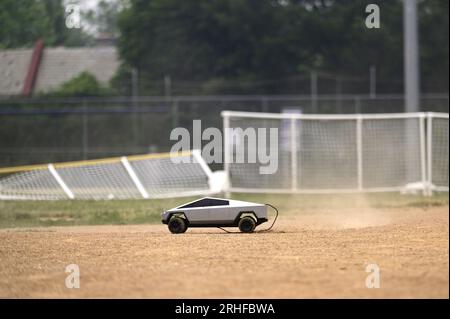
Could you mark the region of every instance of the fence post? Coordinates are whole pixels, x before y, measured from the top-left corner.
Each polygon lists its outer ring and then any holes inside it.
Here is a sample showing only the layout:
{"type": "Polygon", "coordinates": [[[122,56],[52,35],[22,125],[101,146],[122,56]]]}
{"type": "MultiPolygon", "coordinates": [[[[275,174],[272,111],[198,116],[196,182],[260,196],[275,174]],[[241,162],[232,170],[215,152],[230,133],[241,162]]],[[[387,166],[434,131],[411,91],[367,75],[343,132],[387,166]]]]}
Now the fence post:
{"type": "Polygon", "coordinates": [[[428,113],[427,114],[427,137],[426,135],[427,141],[427,186],[427,195],[432,196],[432,184],[432,153],[432,147],[433,149],[432,140],[432,127],[433,123],[432,118],[432,114],[428,113]]]}
{"type": "Polygon", "coordinates": [[[420,152],[421,174],[421,181],[423,186],[423,190],[422,192],[424,196],[428,196],[430,194],[429,193],[426,176],[426,160],[425,139],[425,116],[422,112],[419,116],[419,123],[420,145],[420,152]]]}
{"type": "Polygon", "coordinates": [[[369,75],[370,81],[369,79],[370,85],[370,89],[369,87],[370,94],[370,98],[372,99],[376,98],[376,67],[375,65],[371,65],[369,71],[369,75]]]}
{"type": "Polygon", "coordinates": [[[165,75],[164,78],[164,93],[165,97],[171,97],[172,85],[171,77],[169,75],[165,75]]]}
{"type": "Polygon", "coordinates": [[[174,98],[172,102],[171,108],[172,128],[178,127],[178,121],[179,123],[178,114],[178,103],[179,103],[177,98],[174,98]]]}
{"type": "Polygon", "coordinates": [[[335,113],[343,113],[341,107],[342,109],[342,78],[339,76],[337,76],[335,80],[336,84],[335,94],[336,98],[336,106],[335,113]]]}
{"type": "Polygon", "coordinates": [[[356,139],[357,161],[357,183],[358,191],[362,191],[363,189],[363,166],[362,139],[362,123],[363,119],[361,115],[359,114],[358,114],[356,126],[356,139]]]}
{"type": "Polygon", "coordinates": [[[291,189],[294,193],[297,189],[297,173],[298,175],[297,168],[297,141],[296,136],[297,138],[296,129],[296,119],[293,115],[291,118],[291,134],[290,138],[291,160],[291,189]]]}
{"type": "Polygon", "coordinates": [[[310,79],[311,93],[310,91],[311,97],[311,112],[314,113],[312,114],[317,113],[317,104],[318,84],[318,76],[316,71],[312,71],[310,74],[310,79]]]}
{"type": "Polygon", "coordinates": [[[139,115],[137,111],[138,109],[139,101],[138,103],[139,89],[139,73],[137,68],[132,68],[131,72],[132,92],[131,91],[132,95],[131,101],[132,103],[133,113],[131,114],[132,118],[132,127],[133,141],[133,145],[136,149],[139,145],[140,125],[139,115]]]}
{"type": "Polygon", "coordinates": [[[87,108],[86,101],[87,100],[83,99],[83,104],[82,123],[82,149],[83,155],[82,157],[85,161],[88,157],[88,145],[89,141],[88,136],[88,121],[87,108]]]}
{"type": "Polygon", "coordinates": [[[261,100],[261,106],[262,112],[268,112],[268,99],[265,95],[261,100]]]}
{"type": "Polygon", "coordinates": [[[354,97],[354,103],[355,113],[358,114],[362,113],[361,110],[361,98],[359,96],[355,96],[357,97],[354,97]]]}

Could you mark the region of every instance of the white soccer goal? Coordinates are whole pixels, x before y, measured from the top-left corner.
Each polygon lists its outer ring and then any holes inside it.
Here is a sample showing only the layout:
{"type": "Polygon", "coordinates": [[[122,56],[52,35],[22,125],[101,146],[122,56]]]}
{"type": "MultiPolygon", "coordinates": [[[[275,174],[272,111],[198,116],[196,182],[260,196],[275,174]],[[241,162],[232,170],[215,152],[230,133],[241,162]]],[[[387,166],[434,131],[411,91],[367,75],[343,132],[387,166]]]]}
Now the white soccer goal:
{"type": "Polygon", "coordinates": [[[186,152],[142,155],[94,160],[61,163],[44,165],[35,165],[0,169],[0,173],[9,175],[0,179],[0,199],[29,200],[91,199],[125,199],[177,197],[211,194],[214,190],[210,187],[211,171],[200,155],[200,151],[195,150],[186,152]],[[172,161],[173,157],[177,157],[177,164],[172,161]]]}
{"type": "Polygon", "coordinates": [[[238,128],[278,128],[278,169],[275,174],[263,175],[259,173],[260,163],[235,163],[234,158],[238,155],[235,142],[225,133],[224,147],[226,161],[224,167],[229,179],[227,191],[234,192],[299,193],[379,192],[388,191],[404,191],[411,187],[419,190],[426,194],[433,190],[440,191],[448,191],[448,114],[428,113],[322,115],[240,112],[224,111],[222,114],[225,132],[229,129],[238,128]]]}

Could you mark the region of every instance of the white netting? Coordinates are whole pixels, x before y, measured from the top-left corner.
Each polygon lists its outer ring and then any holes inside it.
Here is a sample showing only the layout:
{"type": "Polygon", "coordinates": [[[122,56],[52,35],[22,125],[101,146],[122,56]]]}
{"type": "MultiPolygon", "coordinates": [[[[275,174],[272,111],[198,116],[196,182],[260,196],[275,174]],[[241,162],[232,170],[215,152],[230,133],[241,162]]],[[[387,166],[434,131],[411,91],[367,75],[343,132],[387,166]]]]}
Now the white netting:
{"type": "MultiPolygon", "coordinates": [[[[243,134],[239,135],[237,133],[234,142],[230,144],[232,155],[231,159],[234,163],[229,166],[229,172],[230,178],[233,182],[233,187],[248,188],[252,189],[256,188],[271,189],[291,189],[290,170],[289,131],[280,130],[278,137],[278,143],[279,147],[278,158],[279,163],[277,172],[274,174],[259,174],[261,165],[258,162],[254,163],[249,163],[248,156],[248,151],[252,152],[256,150],[252,146],[244,148],[244,152],[240,152],[240,148],[234,146],[243,142],[243,134]],[[243,156],[245,163],[236,163],[238,156],[243,156]]],[[[280,125],[286,125],[289,130],[289,121],[285,123],[275,119],[265,119],[233,118],[230,124],[230,128],[241,128],[244,132],[248,128],[263,128],[280,127],[280,125]]],[[[247,137],[244,141],[246,143],[247,137]]]]}
{"type": "Polygon", "coordinates": [[[48,169],[38,169],[36,170],[16,173],[3,178],[0,181],[0,199],[46,199],[51,200],[64,199],[68,198],[66,194],[57,182],[48,169]]]}
{"type": "MultiPolygon", "coordinates": [[[[158,161],[131,161],[130,163],[140,180],[143,186],[151,197],[167,196],[173,194],[187,194],[196,191],[200,193],[204,193],[209,191],[208,181],[208,177],[198,163],[187,163],[173,164],[169,158],[165,158],[158,161]]],[[[191,156],[190,160],[194,160],[191,156]]]]}
{"type": "Polygon", "coordinates": [[[121,162],[115,163],[99,164],[83,166],[56,168],[56,170],[76,199],[111,199],[142,198],[142,197],[129,175],[121,162]]]}
{"type": "MultiPolygon", "coordinates": [[[[267,175],[260,174],[261,163],[243,164],[233,162],[235,154],[235,142],[228,138],[228,151],[233,157],[227,167],[230,179],[230,191],[263,192],[267,191],[288,192],[323,192],[384,191],[403,190],[414,185],[425,188],[427,183],[426,168],[426,113],[404,114],[348,115],[289,115],[242,112],[224,112],[225,124],[229,129],[244,128],[277,128],[279,132],[279,146],[278,170],[275,174],[267,175]]],[[[433,124],[433,166],[433,181],[438,185],[448,186],[448,119],[435,118],[433,124]]],[[[245,152],[252,146],[246,145],[245,152]]]]}
{"type": "Polygon", "coordinates": [[[393,119],[367,119],[363,120],[362,137],[363,188],[371,188],[402,187],[410,183],[419,183],[423,182],[422,178],[421,163],[419,118],[395,118],[393,119]]]}
{"type": "Polygon", "coordinates": [[[169,156],[157,156],[151,155],[125,159],[129,164],[128,170],[123,159],[87,162],[55,164],[53,174],[50,168],[43,167],[12,174],[0,179],[0,199],[38,199],[52,200],[73,198],[78,199],[117,199],[150,198],[185,196],[196,194],[210,194],[208,171],[198,161],[202,161],[201,157],[188,153],[180,156],[181,163],[174,163],[169,156]],[[182,161],[189,160],[188,164],[182,161]]]}
{"type": "Polygon", "coordinates": [[[349,189],[357,187],[356,126],[356,121],[348,120],[296,120],[297,128],[299,135],[297,143],[297,173],[297,184],[299,189],[313,190],[316,189],[349,189]]]}
{"type": "Polygon", "coordinates": [[[448,117],[446,118],[439,118],[437,117],[432,119],[431,153],[431,182],[437,189],[441,188],[444,190],[448,190],[449,184],[449,170],[448,172],[449,164],[449,130],[448,132],[449,121],[448,117]]]}
{"type": "MultiPolygon", "coordinates": [[[[229,164],[230,180],[233,188],[258,189],[270,189],[291,191],[295,189],[314,190],[357,188],[356,153],[356,122],[349,120],[294,120],[295,129],[290,119],[241,118],[237,117],[230,117],[230,128],[266,128],[267,135],[270,128],[278,128],[278,171],[274,174],[259,174],[260,163],[235,163],[234,160],[229,164]],[[296,172],[292,172],[292,161],[296,161],[296,172]],[[293,147],[296,152],[296,157],[292,156],[293,147]],[[291,141],[294,137],[294,146],[291,141]]],[[[236,157],[235,144],[230,141],[230,151],[234,151],[232,160],[236,157]]],[[[246,145],[245,153],[253,147],[246,145]]]]}

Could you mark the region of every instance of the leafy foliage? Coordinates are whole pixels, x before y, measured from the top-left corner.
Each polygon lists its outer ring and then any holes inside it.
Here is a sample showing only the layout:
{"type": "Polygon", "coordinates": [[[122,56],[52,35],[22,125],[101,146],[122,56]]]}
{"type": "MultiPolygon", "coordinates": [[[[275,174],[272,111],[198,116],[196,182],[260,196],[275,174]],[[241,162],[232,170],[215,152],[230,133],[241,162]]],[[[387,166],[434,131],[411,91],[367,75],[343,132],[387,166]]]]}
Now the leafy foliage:
{"type": "MultiPolygon", "coordinates": [[[[329,0],[251,0],[247,1],[233,0],[200,1],[194,0],[154,0],[150,1],[132,0],[131,5],[120,13],[119,22],[120,36],[119,47],[122,58],[130,65],[139,69],[144,83],[153,83],[143,89],[147,90],[167,74],[177,81],[199,81],[205,83],[208,90],[223,81],[267,81],[259,89],[266,93],[275,93],[283,90],[284,83],[281,79],[315,70],[347,76],[367,74],[371,65],[376,65],[378,79],[386,81],[403,78],[403,18],[402,1],[380,1],[381,29],[368,29],[365,25],[365,8],[372,0],[333,1],[329,0]]],[[[448,2],[444,0],[425,0],[420,2],[419,10],[423,40],[421,44],[422,60],[422,73],[425,78],[437,72],[436,81],[443,83],[438,90],[447,91],[448,77],[448,2]]],[[[396,89],[402,91],[401,83],[396,89]]]]}
{"type": "Polygon", "coordinates": [[[42,38],[47,46],[61,45],[70,46],[82,46],[88,44],[92,41],[91,37],[85,33],[82,29],[70,29],[66,28],[65,23],[63,0],[2,0],[0,3],[0,48],[31,47],[38,39],[42,38]]]}
{"type": "MultiPolygon", "coordinates": [[[[140,0],[121,0],[109,1],[101,0],[96,11],[88,11],[83,18],[99,32],[119,36],[118,45],[123,65],[113,84],[126,83],[117,90],[126,93],[130,92],[130,68],[139,69],[140,94],[161,94],[163,89],[162,80],[168,74],[179,90],[172,90],[174,94],[255,93],[267,94],[285,92],[288,85],[293,86],[293,92],[309,82],[290,81],[294,77],[307,78],[312,69],[325,76],[330,75],[330,85],[335,85],[337,74],[345,78],[367,76],[370,66],[377,66],[377,92],[382,93],[403,92],[403,6],[401,0],[379,1],[381,20],[381,29],[369,29],[365,27],[366,6],[374,0],[140,0]]],[[[46,45],[84,46],[92,44],[92,38],[81,29],[66,29],[65,24],[63,0],[1,0],[0,5],[0,48],[30,47],[39,38],[43,38],[46,45]]],[[[448,0],[420,0],[419,5],[419,30],[422,88],[423,92],[448,92],[448,0]]],[[[359,84],[356,79],[353,88],[359,84]]]]}
{"type": "Polygon", "coordinates": [[[76,77],[62,84],[61,87],[47,94],[49,96],[74,97],[81,97],[98,96],[105,95],[109,93],[108,89],[102,87],[94,76],[87,72],[82,72],[76,77]]]}

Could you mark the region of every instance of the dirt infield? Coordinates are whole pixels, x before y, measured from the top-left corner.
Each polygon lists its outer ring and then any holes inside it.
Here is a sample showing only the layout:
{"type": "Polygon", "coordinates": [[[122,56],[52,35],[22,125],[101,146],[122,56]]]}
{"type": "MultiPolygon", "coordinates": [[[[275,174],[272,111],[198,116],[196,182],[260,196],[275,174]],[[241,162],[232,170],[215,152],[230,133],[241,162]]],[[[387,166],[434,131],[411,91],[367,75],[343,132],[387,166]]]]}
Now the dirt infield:
{"type": "Polygon", "coordinates": [[[366,210],[341,213],[330,211],[306,212],[296,217],[282,216],[272,232],[249,234],[226,234],[217,229],[191,229],[183,235],[171,235],[164,225],[60,227],[0,230],[0,297],[148,297],[152,298],[179,297],[203,298],[242,297],[258,298],[349,297],[449,297],[449,231],[448,206],[424,208],[405,208],[366,210]],[[366,264],[376,263],[381,269],[381,286],[378,290],[365,288],[366,264]],[[65,266],[73,263],[78,264],[81,272],[80,289],[65,288],[65,266]]]}

